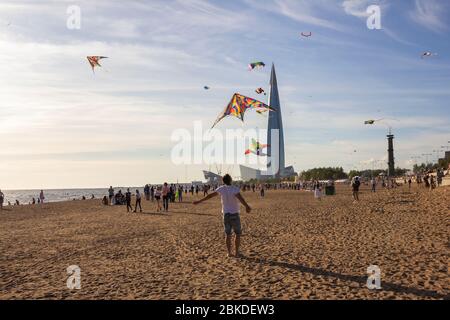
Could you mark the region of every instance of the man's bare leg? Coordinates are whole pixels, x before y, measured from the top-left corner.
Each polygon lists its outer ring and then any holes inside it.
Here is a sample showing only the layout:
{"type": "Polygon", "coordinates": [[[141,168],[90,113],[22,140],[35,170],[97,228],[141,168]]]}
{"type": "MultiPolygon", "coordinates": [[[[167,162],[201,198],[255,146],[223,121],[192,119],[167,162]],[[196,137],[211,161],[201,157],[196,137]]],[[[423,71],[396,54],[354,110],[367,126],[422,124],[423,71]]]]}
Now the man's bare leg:
{"type": "Polygon", "coordinates": [[[235,235],[235,247],[236,257],[239,257],[240,255],[239,249],[240,245],[240,235],[235,235]]]}
{"type": "Polygon", "coordinates": [[[232,242],[231,244],[232,240],[232,236],[230,235],[226,235],[226,244],[229,258],[230,257],[234,256],[233,255],[231,250],[232,242]]]}

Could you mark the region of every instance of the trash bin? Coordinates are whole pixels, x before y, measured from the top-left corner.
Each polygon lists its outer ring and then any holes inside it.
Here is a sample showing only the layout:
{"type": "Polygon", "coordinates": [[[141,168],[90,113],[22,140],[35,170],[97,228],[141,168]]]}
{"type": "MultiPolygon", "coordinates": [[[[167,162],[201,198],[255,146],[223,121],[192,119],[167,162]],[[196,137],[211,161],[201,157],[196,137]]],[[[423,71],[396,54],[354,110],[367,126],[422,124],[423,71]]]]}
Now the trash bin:
{"type": "Polygon", "coordinates": [[[325,189],[325,195],[330,196],[335,195],[335,186],[326,186],[325,189]]]}

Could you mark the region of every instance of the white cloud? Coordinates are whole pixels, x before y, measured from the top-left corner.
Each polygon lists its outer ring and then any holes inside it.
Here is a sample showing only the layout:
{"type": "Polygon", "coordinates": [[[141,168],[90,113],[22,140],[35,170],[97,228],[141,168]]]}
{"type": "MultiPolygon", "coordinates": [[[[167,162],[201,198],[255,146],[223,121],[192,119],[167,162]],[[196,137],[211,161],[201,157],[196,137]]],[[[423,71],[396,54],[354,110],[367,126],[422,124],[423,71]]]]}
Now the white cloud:
{"type": "Polygon", "coordinates": [[[334,22],[330,19],[323,18],[325,12],[337,14],[336,5],[326,0],[317,0],[313,1],[301,0],[272,0],[263,2],[254,0],[246,0],[247,3],[256,9],[269,11],[270,12],[275,12],[298,22],[308,24],[308,25],[320,27],[333,30],[341,31],[346,30],[344,26],[334,22]]]}
{"type": "Polygon", "coordinates": [[[438,33],[441,33],[448,30],[448,21],[445,20],[446,15],[448,18],[448,3],[444,1],[428,0],[415,0],[415,9],[410,15],[415,22],[428,29],[438,33]]]}
{"type": "Polygon", "coordinates": [[[347,0],[343,1],[342,5],[346,13],[350,15],[362,18],[368,17],[370,15],[366,12],[368,7],[372,4],[373,4],[373,1],[369,0],[347,0]]]}

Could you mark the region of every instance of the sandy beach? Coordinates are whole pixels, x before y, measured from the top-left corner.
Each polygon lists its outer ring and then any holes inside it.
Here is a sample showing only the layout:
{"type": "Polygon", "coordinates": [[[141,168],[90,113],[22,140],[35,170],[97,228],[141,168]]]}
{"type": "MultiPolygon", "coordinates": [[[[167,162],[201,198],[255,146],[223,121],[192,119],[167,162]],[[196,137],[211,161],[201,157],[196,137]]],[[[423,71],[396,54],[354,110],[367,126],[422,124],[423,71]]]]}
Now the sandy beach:
{"type": "Polygon", "coordinates": [[[410,193],[405,186],[391,191],[384,190],[372,195],[367,188],[363,188],[360,203],[353,204],[349,187],[340,186],[336,196],[316,201],[311,193],[296,191],[268,191],[263,200],[257,193],[248,192],[242,193],[254,210],[249,214],[242,213],[243,233],[242,258],[227,258],[220,212],[220,200],[216,199],[198,206],[191,205],[192,197],[187,195],[183,204],[172,204],[168,215],[155,213],[155,203],[143,201],[144,213],[127,214],[125,206],[102,206],[99,200],[74,201],[32,206],[9,207],[0,214],[0,299],[445,299],[449,299],[448,256],[450,187],[443,187],[432,192],[414,187],[410,193]],[[66,285],[67,276],[66,267],[77,264],[81,269],[81,290],[69,290],[66,285]],[[381,267],[381,290],[370,290],[366,287],[367,269],[371,264],[381,267]]]}

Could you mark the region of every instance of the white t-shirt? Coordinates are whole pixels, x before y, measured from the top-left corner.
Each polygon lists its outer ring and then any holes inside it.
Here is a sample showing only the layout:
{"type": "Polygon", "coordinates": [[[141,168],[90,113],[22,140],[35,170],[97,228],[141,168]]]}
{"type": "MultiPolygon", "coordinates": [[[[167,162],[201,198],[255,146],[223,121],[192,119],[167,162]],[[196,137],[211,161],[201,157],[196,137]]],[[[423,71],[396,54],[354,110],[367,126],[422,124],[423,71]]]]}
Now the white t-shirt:
{"type": "Polygon", "coordinates": [[[240,191],[239,187],[233,186],[224,185],[216,189],[216,192],[221,195],[222,207],[222,213],[239,213],[240,211],[240,205],[239,201],[236,197],[236,196],[240,191]]]}

